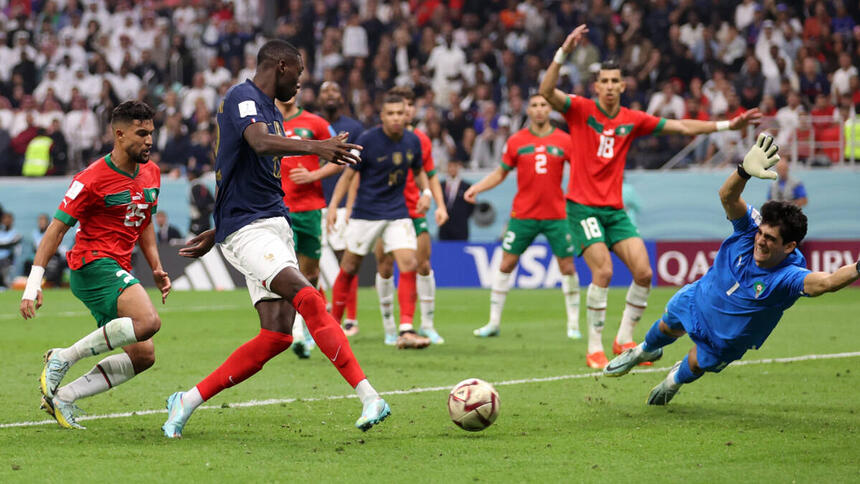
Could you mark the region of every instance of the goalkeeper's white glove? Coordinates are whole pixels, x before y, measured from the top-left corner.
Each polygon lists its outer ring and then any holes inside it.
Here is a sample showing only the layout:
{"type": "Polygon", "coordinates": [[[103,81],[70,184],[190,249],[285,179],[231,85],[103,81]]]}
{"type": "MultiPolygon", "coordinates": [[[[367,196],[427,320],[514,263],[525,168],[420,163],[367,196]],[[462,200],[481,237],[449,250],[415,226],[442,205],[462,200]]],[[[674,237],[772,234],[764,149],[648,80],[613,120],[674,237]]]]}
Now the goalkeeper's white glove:
{"type": "Polygon", "coordinates": [[[743,162],[739,164],[738,171],[740,176],[747,179],[752,175],[758,178],[776,180],[778,177],[777,172],[767,170],[779,161],[778,150],[778,146],[775,144],[772,136],[762,132],[758,137],[756,142],[745,156],[743,162]]]}

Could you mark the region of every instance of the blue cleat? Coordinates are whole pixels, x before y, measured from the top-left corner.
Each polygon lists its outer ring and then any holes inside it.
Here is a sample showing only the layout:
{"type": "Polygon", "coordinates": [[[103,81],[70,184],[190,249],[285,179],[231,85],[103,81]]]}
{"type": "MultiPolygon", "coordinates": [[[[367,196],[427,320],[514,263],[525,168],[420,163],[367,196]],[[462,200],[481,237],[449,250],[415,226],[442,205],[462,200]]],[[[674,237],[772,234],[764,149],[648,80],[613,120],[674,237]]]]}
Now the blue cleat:
{"type": "Polygon", "coordinates": [[[570,339],[577,340],[582,339],[582,335],[579,329],[569,328],[567,330],[567,337],[570,339]]]}
{"type": "Polygon", "coordinates": [[[485,338],[488,337],[494,337],[500,335],[500,330],[499,326],[489,323],[484,326],[473,331],[474,336],[485,338]]]}
{"type": "Polygon", "coordinates": [[[73,403],[69,402],[65,402],[57,398],[50,398],[43,396],[40,408],[53,417],[61,427],[71,429],[84,429],[86,428],[77,423],[77,417],[85,413],[73,403]]]}
{"type": "Polygon", "coordinates": [[[168,397],[167,401],[168,418],[162,427],[166,437],[171,438],[181,438],[184,426],[191,415],[191,412],[186,410],[181,399],[185,392],[176,392],[168,397]]]}
{"type": "Polygon", "coordinates": [[[398,333],[386,333],[385,336],[384,340],[384,344],[390,346],[395,346],[397,342],[398,337],[398,333]]]}
{"type": "Polygon", "coordinates": [[[444,344],[444,339],[438,333],[434,328],[425,329],[421,327],[418,331],[418,334],[427,338],[430,340],[431,344],[444,344]]]}
{"type": "Polygon", "coordinates": [[[70,367],[69,363],[60,359],[57,354],[61,348],[54,348],[46,352],[44,356],[45,365],[40,375],[40,389],[42,394],[49,399],[52,399],[60,383],[70,367]]]}
{"type": "Polygon", "coordinates": [[[389,416],[391,412],[389,405],[381,398],[376,398],[376,399],[364,406],[361,417],[356,421],[355,426],[362,431],[367,431],[373,426],[379,424],[389,416]]]}
{"type": "Polygon", "coordinates": [[[642,343],[632,348],[626,350],[612,360],[604,367],[603,372],[604,376],[611,377],[619,377],[625,375],[634,367],[638,364],[645,362],[653,362],[659,360],[663,354],[662,347],[652,352],[645,352],[642,343]]]}

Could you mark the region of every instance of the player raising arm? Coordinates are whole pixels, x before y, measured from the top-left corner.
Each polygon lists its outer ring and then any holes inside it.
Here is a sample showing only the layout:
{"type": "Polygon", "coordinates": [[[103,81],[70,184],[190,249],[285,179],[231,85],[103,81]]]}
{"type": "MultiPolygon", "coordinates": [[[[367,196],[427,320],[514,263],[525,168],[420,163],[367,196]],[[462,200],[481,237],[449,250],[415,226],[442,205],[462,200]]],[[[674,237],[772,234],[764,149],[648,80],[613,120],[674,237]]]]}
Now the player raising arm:
{"type": "Polygon", "coordinates": [[[159,166],[148,162],[152,141],[154,111],[144,103],[129,100],[117,106],[112,113],[111,126],[114,137],[114,150],[76,175],[38,247],[20,306],[20,312],[25,319],[33,318],[43,299],[40,288],[45,265],[71,227],[80,222],[72,250],[66,254],[71,273],[70,283],[73,294],[85,304],[96,320],[99,328],[67,348],[53,348],[44,355],[46,363],[40,376],[43,409],[53,416],[61,426],[68,428],[84,428],[75,421],[79,411],[74,401],[103,392],[130,379],[153,365],[155,358],[152,336],[160,329],[161,321],[147,293],[132,274],[131,253],[137,242],[152,271],[152,276],[165,302],[171,286],[168,276],[161,267],[151,216],[156,213],[160,182],[159,166]],[[80,359],[108,352],[121,347],[124,352],[103,358],[91,371],[63,387],[57,388],[70,367],[80,359]]]}
{"type": "Polygon", "coordinates": [[[651,285],[652,271],[645,246],[637,230],[623,209],[622,192],[623,174],[627,152],[636,137],[662,133],[694,135],[729,129],[741,130],[762,115],[755,108],[728,121],[675,120],[655,117],[640,111],[628,109],[620,105],[620,97],[625,88],[620,67],[613,60],[602,63],[593,87],[597,95],[597,101],[567,94],[555,88],[561,66],[588,30],[585,25],[580,25],[564,41],[542,79],[539,92],[566,120],[573,143],[572,170],[567,195],[567,215],[573,237],[575,256],[583,255],[592,275],[586,298],[589,333],[586,363],[593,368],[603,368],[607,362],[601,339],[606,312],[608,288],[612,275],[611,249],[632,272],[633,280],[628,290],[622,320],[613,345],[613,352],[619,354],[625,349],[635,346],[632,338],[634,326],[646,308],[651,285]]]}
{"type": "Polygon", "coordinates": [[[762,133],[737,170],[730,175],[719,191],[719,197],[735,232],[723,242],[710,269],[699,281],[684,286],[671,298],[662,317],[652,325],[643,343],[627,350],[608,364],[604,370],[606,376],[622,376],[642,361],[655,361],[661,357],[664,347],[688,333],[694,345],[684,359],[673,366],[666,378],[651,391],[647,404],[664,406],[672,399],[682,385],[696,380],[706,372],[719,372],[732,362],[741,358],[748,349],[759,349],[777,324],[785,311],[801,296],[816,296],[841,289],[860,278],[860,262],[843,266],[833,273],[809,271],[803,256],[797,248],[807,233],[807,219],[799,207],[784,201],[768,201],[761,208],[761,213],[747,204],[740,196],[750,177],[776,179],[776,173],[766,170],[780,160],[772,136],[762,133]]]}
{"type": "Polygon", "coordinates": [[[529,98],[527,110],[530,125],[511,136],[506,143],[500,166],[466,191],[464,198],[471,203],[476,203],[475,195],[499,185],[513,169],[517,169],[517,179],[518,189],[514,199],[509,223],[502,243],[503,253],[501,264],[492,281],[489,323],[473,332],[476,337],[498,336],[502,310],[510,283],[511,272],[515,269],[521,255],[539,234],[544,234],[549,242],[563,276],[562,281],[567,317],[567,336],[573,339],[581,338],[579,327],[579,280],[574,268],[572,240],[565,213],[565,199],[561,188],[564,165],[569,161],[572,150],[570,136],[549,124],[550,105],[537,93],[529,98]]]}
{"type": "Polygon", "coordinates": [[[199,405],[224,389],[240,383],[260,370],[266,362],[289,347],[293,339],[291,333],[295,311],[303,316],[314,340],[347,382],[355,389],[363,406],[362,414],[355,425],[363,431],[382,421],[390,412],[389,406],[370,385],[339,326],[325,310],[325,300],[300,272],[281,185],[281,157],[287,154],[314,154],[327,161],[354,163],[358,157],[349,152],[361,147],[345,143],[345,135],[321,141],[283,137],[283,118],[274,103],[274,99],[287,100],[295,96],[303,64],[300,54],[292,44],[277,39],[263,44],[258,53],[257,69],[254,78],[234,86],[227,92],[216,114],[219,139],[216,145],[216,179],[218,188],[215,211],[216,228],[191,239],[180,255],[198,258],[209,251],[215,242],[219,243],[225,258],[245,276],[251,299],[259,315],[261,329],[258,335],[238,348],[220,367],[189,390],[172,394],[167,400],[168,418],[162,428],[167,438],[181,437],[184,425],[199,405]]]}

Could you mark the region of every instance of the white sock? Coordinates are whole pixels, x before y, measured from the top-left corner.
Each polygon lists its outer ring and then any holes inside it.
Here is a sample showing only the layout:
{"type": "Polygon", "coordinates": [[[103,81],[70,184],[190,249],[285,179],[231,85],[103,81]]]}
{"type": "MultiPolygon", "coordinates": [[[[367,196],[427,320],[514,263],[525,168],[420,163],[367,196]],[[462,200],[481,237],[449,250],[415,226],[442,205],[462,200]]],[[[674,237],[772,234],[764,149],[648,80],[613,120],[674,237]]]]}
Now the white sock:
{"type": "Polygon", "coordinates": [[[578,274],[575,273],[571,275],[562,277],[562,288],[565,300],[565,304],[567,317],[567,328],[579,331],[579,305],[580,291],[578,274]]]}
{"type": "Polygon", "coordinates": [[[435,304],[435,295],[436,289],[434,272],[431,270],[428,275],[417,274],[416,279],[416,290],[420,304],[421,318],[421,329],[431,329],[434,327],[433,323],[435,304]]]}
{"type": "Polygon", "coordinates": [[[393,277],[388,278],[384,278],[377,272],[375,284],[379,299],[380,308],[384,330],[386,334],[393,334],[397,333],[397,327],[394,318],[393,308],[394,306],[394,294],[395,290],[393,277]]]}
{"type": "Polygon", "coordinates": [[[679,371],[679,367],[673,367],[668,374],[666,378],[666,381],[671,389],[677,390],[682,384],[682,383],[677,382],[676,377],[679,371]]]}
{"type": "Polygon", "coordinates": [[[294,322],[292,328],[292,334],[294,343],[304,343],[306,331],[305,326],[305,321],[303,317],[296,311],[294,322]]]}
{"type": "Polygon", "coordinates": [[[137,342],[132,321],[130,317],[122,317],[110,321],[102,327],[97,329],[67,348],[60,350],[57,354],[59,358],[72,364],[85,357],[96,355],[137,342]]]}
{"type": "Polygon", "coordinates": [[[620,344],[628,343],[633,341],[633,332],[643,313],[647,306],[647,299],[650,292],[650,286],[639,286],[634,280],[629,287],[626,297],[626,304],[624,309],[620,326],[615,340],[620,344]]]}
{"type": "Polygon", "coordinates": [[[507,291],[508,293],[511,273],[504,273],[498,270],[494,275],[492,282],[490,300],[490,324],[496,327],[500,327],[500,321],[505,302],[507,291]]]}
{"type": "Polygon", "coordinates": [[[608,295],[608,287],[599,287],[592,283],[588,285],[587,294],[587,320],[589,328],[588,347],[588,353],[591,354],[596,352],[603,351],[602,339],[602,333],[604,325],[608,295]]]}
{"type": "Polygon", "coordinates": [[[57,392],[57,397],[66,402],[71,402],[106,391],[131,379],[135,374],[131,359],[123,352],[105,358],[101,361],[87,373],[72,382],[61,387],[57,392]]]}
{"type": "Polygon", "coordinates": [[[373,388],[367,379],[363,379],[363,380],[359,382],[355,388],[358,397],[362,403],[364,405],[375,400],[375,399],[379,398],[377,391],[373,388]]]}
{"type": "Polygon", "coordinates": [[[182,402],[185,407],[193,411],[199,406],[203,403],[202,397],[197,387],[196,386],[185,392],[182,396],[182,402]]]}

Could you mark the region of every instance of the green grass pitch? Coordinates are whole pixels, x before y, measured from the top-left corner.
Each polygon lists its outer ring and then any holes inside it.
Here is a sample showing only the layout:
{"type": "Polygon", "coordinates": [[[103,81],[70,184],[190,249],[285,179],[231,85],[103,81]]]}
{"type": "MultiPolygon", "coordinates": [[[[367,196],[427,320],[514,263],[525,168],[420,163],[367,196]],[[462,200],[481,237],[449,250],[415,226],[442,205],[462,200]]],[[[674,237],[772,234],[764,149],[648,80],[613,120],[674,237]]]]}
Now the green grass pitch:
{"type": "MultiPolygon", "coordinates": [[[[437,327],[447,343],[419,351],[400,351],[384,345],[375,292],[362,288],[359,303],[360,333],[351,341],[355,353],[376,389],[387,394],[393,413],[387,421],[364,434],[352,426],[361,409],[355,398],[328,398],[354,394],[318,349],[309,360],[299,360],[288,350],[243,384],[222,392],[191,418],[180,441],[162,437],[164,398],[172,392],[191,387],[221,363],[232,350],[257,333],[259,326],[245,291],[171,294],[165,307],[158,304],[163,323],[156,340],[157,363],[152,369],[123,386],[78,403],[92,416],[141,411],[139,415],[85,420],[86,431],[66,431],[55,424],[14,426],[8,424],[45,421],[48,416],[39,411],[38,375],[44,350],[69,344],[96,326],[83,306],[67,291],[47,291],[38,319],[26,322],[17,315],[20,292],[1,293],[2,405],[0,412],[0,482],[540,482],[619,481],[694,482],[860,482],[860,356],[783,362],[756,362],[763,359],[860,352],[860,291],[852,289],[814,299],[802,299],[790,310],[762,349],[746,353],[747,365],[734,366],[684,387],[669,407],[655,408],[645,405],[646,395],[666,372],[635,373],[616,380],[594,376],[584,365],[585,342],[566,339],[562,296],[559,290],[513,290],[508,296],[500,337],[484,340],[473,337],[471,331],[487,322],[488,290],[439,290],[437,297],[437,327]],[[447,388],[470,376],[496,383],[502,410],[495,424],[481,433],[463,432],[449,421],[446,406],[447,388]],[[273,404],[230,407],[230,403],[276,400],[273,404]]],[[[640,340],[674,291],[658,288],[635,335],[640,340]]],[[[620,317],[624,290],[611,291],[604,342],[608,351],[620,317]]],[[[667,369],[689,349],[689,338],[670,346],[657,367],[667,369]]],[[[89,370],[98,358],[88,358],[72,368],[66,382],[89,370]]]]}

